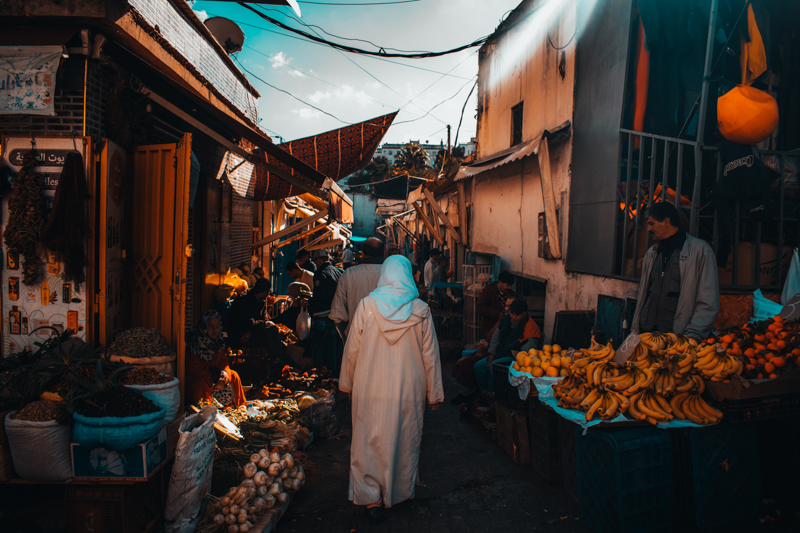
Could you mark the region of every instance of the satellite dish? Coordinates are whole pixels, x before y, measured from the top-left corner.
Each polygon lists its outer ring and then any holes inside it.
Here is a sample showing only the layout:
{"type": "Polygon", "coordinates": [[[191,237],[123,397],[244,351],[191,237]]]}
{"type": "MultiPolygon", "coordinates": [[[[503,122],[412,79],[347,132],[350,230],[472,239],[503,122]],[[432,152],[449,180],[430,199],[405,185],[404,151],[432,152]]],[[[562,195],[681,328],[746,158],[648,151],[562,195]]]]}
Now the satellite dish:
{"type": "Polygon", "coordinates": [[[238,25],[229,19],[222,17],[212,17],[207,19],[204,23],[215,38],[222,46],[228,54],[233,54],[242,50],[245,37],[244,33],[238,25]]]}

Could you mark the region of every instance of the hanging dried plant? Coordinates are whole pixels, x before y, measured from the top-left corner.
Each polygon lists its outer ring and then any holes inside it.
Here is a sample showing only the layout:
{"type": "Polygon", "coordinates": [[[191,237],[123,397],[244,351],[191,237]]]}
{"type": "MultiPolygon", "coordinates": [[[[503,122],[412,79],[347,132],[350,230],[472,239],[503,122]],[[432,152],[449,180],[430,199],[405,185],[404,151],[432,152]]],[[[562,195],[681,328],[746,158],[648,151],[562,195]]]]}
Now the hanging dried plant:
{"type": "Polygon", "coordinates": [[[44,199],[42,191],[43,185],[43,175],[35,171],[37,165],[36,152],[32,150],[23,156],[23,161],[19,174],[14,183],[8,204],[8,222],[4,234],[4,241],[9,250],[19,253],[22,257],[23,277],[22,282],[28,286],[32,286],[42,277],[43,267],[43,262],[37,250],[41,228],[44,223],[43,215],[44,199]]]}

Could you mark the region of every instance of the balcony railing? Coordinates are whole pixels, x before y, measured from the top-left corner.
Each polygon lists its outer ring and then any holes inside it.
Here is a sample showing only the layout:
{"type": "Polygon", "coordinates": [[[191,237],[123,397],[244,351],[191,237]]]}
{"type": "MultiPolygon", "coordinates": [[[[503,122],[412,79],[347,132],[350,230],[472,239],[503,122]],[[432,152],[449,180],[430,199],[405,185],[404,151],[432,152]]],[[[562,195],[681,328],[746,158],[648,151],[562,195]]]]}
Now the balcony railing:
{"type": "Polygon", "coordinates": [[[797,185],[799,153],[766,151],[760,153],[767,165],[779,172],[780,176],[769,188],[766,220],[757,221],[738,201],[733,208],[733,218],[729,221],[720,220],[711,202],[710,193],[722,175],[722,161],[717,146],[702,147],[699,172],[695,172],[696,160],[696,142],[621,129],[620,179],[617,191],[618,198],[615,276],[638,281],[641,274],[641,260],[652,243],[646,229],[646,210],[655,202],[668,201],[679,207],[682,222],[694,236],[707,240],[717,254],[719,248],[721,224],[731,224],[732,250],[726,267],[719,270],[721,289],[778,290],[782,287],[791,256],[791,247],[797,246],[800,233],[800,204],[797,185]],[[788,189],[786,182],[793,180],[788,189]]]}

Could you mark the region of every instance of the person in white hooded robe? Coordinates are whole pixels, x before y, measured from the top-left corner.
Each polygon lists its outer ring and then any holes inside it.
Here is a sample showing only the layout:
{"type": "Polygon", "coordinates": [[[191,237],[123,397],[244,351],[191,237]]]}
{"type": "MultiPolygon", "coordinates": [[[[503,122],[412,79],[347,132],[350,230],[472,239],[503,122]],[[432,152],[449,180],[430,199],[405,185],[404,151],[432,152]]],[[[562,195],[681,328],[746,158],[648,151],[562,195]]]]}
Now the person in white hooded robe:
{"type": "Polygon", "coordinates": [[[432,316],[428,305],[419,300],[409,261],[404,256],[395,255],[387,258],[383,265],[377,289],[359,303],[352,319],[343,358],[339,388],[352,396],[353,433],[352,437],[349,497],[356,505],[366,505],[370,521],[379,521],[381,504],[389,507],[414,497],[426,400],[432,410],[438,409],[444,399],[439,349],[432,316]]]}

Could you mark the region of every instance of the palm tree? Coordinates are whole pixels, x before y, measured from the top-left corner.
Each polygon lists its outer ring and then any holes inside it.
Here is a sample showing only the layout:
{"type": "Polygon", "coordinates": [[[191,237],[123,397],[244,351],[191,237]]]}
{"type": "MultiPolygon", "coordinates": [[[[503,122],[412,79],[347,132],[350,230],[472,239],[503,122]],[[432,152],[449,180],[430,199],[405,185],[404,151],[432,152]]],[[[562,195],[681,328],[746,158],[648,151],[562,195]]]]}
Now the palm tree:
{"type": "Polygon", "coordinates": [[[394,167],[415,176],[422,176],[430,171],[428,164],[429,158],[427,153],[417,143],[408,143],[395,157],[394,167]]]}
{"type": "Polygon", "coordinates": [[[434,164],[434,171],[438,174],[448,175],[452,170],[454,168],[458,168],[465,157],[465,148],[462,146],[452,148],[452,152],[449,158],[445,161],[447,151],[443,149],[438,151],[434,164]]]}
{"type": "Polygon", "coordinates": [[[381,181],[387,177],[391,170],[391,164],[387,157],[383,156],[376,156],[363,168],[352,175],[347,181],[348,185],[358,185],[367,184],[373,182],[381,181]]]}

